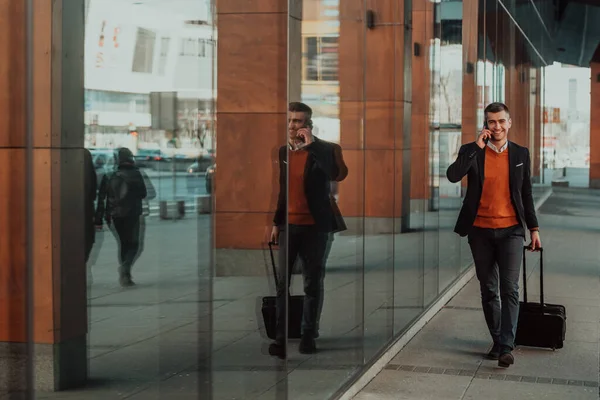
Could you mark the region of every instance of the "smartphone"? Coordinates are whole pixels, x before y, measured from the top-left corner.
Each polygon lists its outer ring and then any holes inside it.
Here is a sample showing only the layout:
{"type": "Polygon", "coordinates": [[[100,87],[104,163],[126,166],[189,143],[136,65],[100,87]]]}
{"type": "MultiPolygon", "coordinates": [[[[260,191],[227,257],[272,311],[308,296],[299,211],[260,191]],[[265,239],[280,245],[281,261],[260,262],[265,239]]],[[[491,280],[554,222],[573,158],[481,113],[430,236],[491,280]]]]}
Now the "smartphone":
{"type": "MultiPolygon", "coordinates": [[[[483,127],[484,129],[489,130],[489,128],[487,122],[488,121],[485,121],[483,127]]],[[[489,137],[484,139],[484,143],[487,145],[489,141],[489,137]]]]}

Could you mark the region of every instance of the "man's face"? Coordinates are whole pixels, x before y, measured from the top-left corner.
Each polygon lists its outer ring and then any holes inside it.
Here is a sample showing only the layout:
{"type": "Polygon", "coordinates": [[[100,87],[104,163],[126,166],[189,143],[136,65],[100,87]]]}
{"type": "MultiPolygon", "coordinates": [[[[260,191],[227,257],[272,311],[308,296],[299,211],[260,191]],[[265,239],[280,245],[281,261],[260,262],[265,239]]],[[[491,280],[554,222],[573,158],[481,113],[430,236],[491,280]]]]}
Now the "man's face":
{"type": "Polygon", "coordinates": [[[500,142],[504,141],[507,137],[510,127],[511,129],[512,122],[509,116],[505,111],[501,111],[496,113],[492,113],[488,112],[486,117],[487,119],[488,128],[492,133],[492,142],[500,142]]]}
{"type": "Polygon", "coordinates": [[[288,114],[288,133],[290,138],[296,137],[298,130],[302,128],[306,127],[306,113],[302,112],[298,112],[290,111],[288,114]]]}

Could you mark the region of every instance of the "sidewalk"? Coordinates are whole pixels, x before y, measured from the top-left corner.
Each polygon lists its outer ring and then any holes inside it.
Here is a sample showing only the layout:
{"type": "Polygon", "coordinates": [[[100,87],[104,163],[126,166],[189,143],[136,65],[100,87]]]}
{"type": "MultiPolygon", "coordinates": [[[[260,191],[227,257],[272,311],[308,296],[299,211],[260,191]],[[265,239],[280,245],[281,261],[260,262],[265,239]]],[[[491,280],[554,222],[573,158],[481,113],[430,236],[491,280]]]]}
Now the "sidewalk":
{"type": "MultiPolygon", "coordinates": [[[[236,276],[207,278],[211,272],[212,236],[213,228],[211,215],[190,215],[179,221],[147,220],[145,249],[134,269],[134,278],[139,286],[130,290],[120,289],[116,279],[116,243],[109,231],[99,235],[93,253],[93,284],[88,288],[90,384],[85,388],[56,393],[38,393],[40,399],[160,399],[164,398],[191,399],[198,398],[198,380],[207,378],[202,363],[211,356],[213,399],[271,399],[286,398],[277,393],[283,384],[289,399],[326,399],[380,349],[390,336],[390,320],[398,330],[423,311],[421,297],[432,299],[437,295],[438,281],[442,287],[455,278],[457,271],[442,264],[438,274],[436,258],[422,258],[422,248],[439,239],[439,253],[444,260],[449,256],[457,258],[464,256],[452,231],[457,212],[453,210],[421,217],[424,225],[440,226],[440,230],[426,230],[396,235],[336,236],[327,269],[326,296],[319,342],[323,351],[312,356],[298,355],[296,342],[291,343],[292,354],[282,374],[280,361],[267,355],[265,347],[269,342],[259,329],[261,319],[257,302],[262,296],[273,293],[272,278],[264,276],[236,276]],[[403,255],[391,262],[394,253],[403,255]],[[392,283],[395,287],[393,300],[390,289],[392,283]],[[308,384],[312,392],[305,392],[308,384]]],[[[302,293],[301,279],[294,279],[292,293],[302,293]]],[[[539,188],[535,193],[536,201],[546,192],[539,188]]],[[[268,254],[264,251],[266,266],[268,254]]],[[[451,264],[458,265],[456,258],[451,264]]]]}
{"type": "MultiPolygon", "coordinates": [[[[541,208],[539,215],[543,245],[545,249],[545,302],[565,305],[567,310],[567,330],[564,348],[556,351],[518,347],[515,352],[515,364],[507,369],[497,368],[497,362],[486,360],[484,356],[491,344],[481,308],[478,283],[475,277],[427,324],[366,388],[355,397],[356,400],[497,399],[521,400],[526,399],[588,400],[599,399],[599,388],[600,256],[600,192],[583,189],[555,189],[553,194],[541,208]]],[[[528,290],[533,298],[539,297],[539,265],[535,254],[528,257],[528,290]]]]}

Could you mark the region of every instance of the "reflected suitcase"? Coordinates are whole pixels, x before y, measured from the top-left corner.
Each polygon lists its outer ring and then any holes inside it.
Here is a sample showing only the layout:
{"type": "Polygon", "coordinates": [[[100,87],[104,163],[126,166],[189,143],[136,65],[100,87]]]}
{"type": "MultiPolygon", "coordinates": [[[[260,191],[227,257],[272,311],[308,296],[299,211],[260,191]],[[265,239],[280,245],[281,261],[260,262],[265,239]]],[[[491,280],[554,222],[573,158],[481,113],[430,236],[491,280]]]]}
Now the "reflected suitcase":
{"type": "Polygon", "coordinates": [[[562,348],[565,339],[566,325],[566,310],[564,306],[544,303],[543,272],[543,249],[540,249],[540,303],[536,303],[528,302],[527,294],[526,273],[526,252],[529,247],[525,247],[523,251],[523,275],[524,301],[520,303],[519,315],[515,343],[517,345],[536,347],[550,348],[554,350],[562,348]]]}
{"type": "MultiPolygon", "coordinates": [[[[304,296],[296,295],[298,296],[290,296],[288,302],[288,330],[287,337],[293,339],[301,338],[301,327],[303,312],[304,296]]],[[[268,338],[275,340],[276,338],[276,296],[267,296],[262,298],[262,305],[261,309],[262,313],[265,330],[268,338]]],[[[273,273],[276,289],[279,281],[272,247],[274,243],[269,243],[269,248],[273,273]]]]}

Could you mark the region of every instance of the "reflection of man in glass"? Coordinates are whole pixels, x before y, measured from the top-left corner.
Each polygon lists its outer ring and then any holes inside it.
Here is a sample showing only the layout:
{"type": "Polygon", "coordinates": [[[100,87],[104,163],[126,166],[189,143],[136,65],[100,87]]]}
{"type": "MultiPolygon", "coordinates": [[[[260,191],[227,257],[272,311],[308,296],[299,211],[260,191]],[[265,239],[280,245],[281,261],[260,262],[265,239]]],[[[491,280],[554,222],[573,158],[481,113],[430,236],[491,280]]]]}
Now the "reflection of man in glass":
{"type": "Polygon", "coordinates": [[[301,259],[304,285],[303,331],[299,351],[304,354],[316,353],[315,339],[318,335],[317,328],[319,310],[322,305],[322,283],[329,241],[332,233],[346,229],[331,191],[331,182],[344,180],[348,171],[343,159],[340,145],[320,140],[312,135],[312,109],[304,103],[290,103],[288,118],[288,145],[280,147],[279,154],[280,176],[280,189],[271,237],[271,241],[280,245],[279,258],[279,276],[288,278],[280,280],[277,290],[277,327],[276,342],[269,347],[270,354],[284,358],[286,354],[285,348],[286,300],[288,295],[292,268],[297,258],[301,259]]]}
{"type": "Polygon", "coordinates": [[[468,176],[468,186],[465,200],[454,231],[463,236],[467,236],[474,260],[481,293],[484,316],[494,343],[488,355],[489,359],[498,360],[499,367],[508,367],[514,363],[513,351],[519,311],[519,296],[518,285],[526,227],[530,231],[532,251],[540,248],[541,244],[532,192],[530,155],[528,149],[509,141],[507,136],[512,123],[507,106],[501,103],[492,103],[485,108],[485,125],[476,141],[462,146],[456,160],[447,170],[447,178],[454,183],[459,182],[464,176],[468,176]]]}

